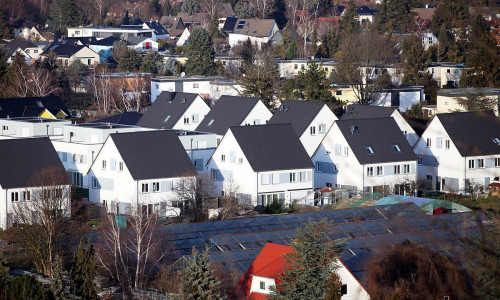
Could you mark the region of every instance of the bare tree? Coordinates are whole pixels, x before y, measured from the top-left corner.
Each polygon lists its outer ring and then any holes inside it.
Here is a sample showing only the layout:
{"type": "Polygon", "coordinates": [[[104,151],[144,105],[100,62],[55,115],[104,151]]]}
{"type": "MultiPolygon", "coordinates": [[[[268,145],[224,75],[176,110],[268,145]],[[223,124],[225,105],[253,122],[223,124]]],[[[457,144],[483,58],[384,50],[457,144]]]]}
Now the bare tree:
{"type": "Polygon", "coordinates": [[[364,31],[359,34],[347,37],[341,46],[341,51],[334,71],[332,74],[333,79],[337,82],[347,83],[352,85],[353,92],[359,103],[364,104],[370,104],[378,99],[382,88],[386,86],[386,82],[382,80],[382,75],[390,63],[394,62],[396,56],[395,51],[394,43],[386,38],[368,31],[364,31]]]}
{"type": "Polygon", "coordinates": [[[29,84],[29,80],[28,67],[25,65],[17,65],[14,73],[11,78],[12,81],[8,88],[9,94],[13,95],[13,96],[22,98],[27,97],[30,91],[28,86],[29,84]]]}
{"type": "Polygon", "coordinates": [[[102,115],[108,115],[111,111],[114,105],[114,99],[116,95],[111,83],[104,75],[107,70],[101,70],[93,73],[89,76],[88,83],[88,89],[92,96],[94,101],[94,105],[97,111],[102,115]]]}
{"type": "Polygon", "coordinates": [[[295,0],[287,0],[285,1],[286,5],[286,13],[288,20],[290,20],[292,23],[292,27],[294,28],[296,27],[297,19],[297,13],[299,9],[299,1],[295,0]]]}
{"type": "Polygon", "coordinates": [[[197,176],[194,174],[187,174],[184,176],[174,184],[174,190],[178,200],[183,203],[183,214],[193,221],[195,222],[204,220],[205,216],[203,213],[203,203],[205,199],[216,197],[217,188],[209,173],[203,173],[197,176]]]}
{"type": "Polygon", "coordinates": [[[215,13],[216,15],[218,8],[219,10],[220,1],[218,0],[202,0],[200,4],[201,8],[202,11],[208,13],[208,14],[211,18],[215,13]]]}
{"type": "Polygon", "coordinates": [[[313,33],[319,7],[320,3],[319,0],[299,0],[301,8],[302,8],[302,12],[299,17],[298,24],[298,30],[303,39],[303,57],[307,57],[307,38],[313,33]]]}
{"type": "Polygon", "coordinates": [[[59,89],[54,82],[54,78],[51,72],[45,69],[41,68],[37,68],[31,67],[29,75],[30,75],[30,79],[28,87],[32,95],[36,97],[45,97],[54,93],[59,89]]]}
{"type": "Polygon", "coordinates": [[[70,212],[71,208],[70,199],[71,192],[70,183],[70,178],[67,172],[63,169],[55,167],[49,167],[42,170],[34,175],[27,186],[33,187],[26,189],[19,198],[24,201],[14,201],[12,204],[12,212],[9,216],[10,224],[18,224],[17,228],[13,228],[10,235],[13,242],[27,251],[35,266],[38,272],[51,277],[53,274],[53,269],[57,248],[63,242],[70,224],[70,212]]]}
{"type": "Polygon", "coordinates": [[[249,0],[248,3],[249,7],[256,13],[256,17],[259,18],[263,19],[268,17],[268,15],[272,12],[273,8],[274,1],[272,0],[249,0]]]}

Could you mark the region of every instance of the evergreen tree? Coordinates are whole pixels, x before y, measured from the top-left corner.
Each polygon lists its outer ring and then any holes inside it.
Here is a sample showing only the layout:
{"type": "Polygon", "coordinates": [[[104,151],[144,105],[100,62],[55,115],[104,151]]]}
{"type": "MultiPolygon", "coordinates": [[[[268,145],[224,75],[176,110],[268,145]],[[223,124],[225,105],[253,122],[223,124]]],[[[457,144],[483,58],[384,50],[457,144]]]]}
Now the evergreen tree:
{"type": "Polygon", "coordinates": [[[163,9],[163,16],[173,16],[174,14],[174,10],[170,1],[171,0],[166,0],[163,9]]]}
{"type": "Polygon", "coordinates": [[[88,240],[87,245],[81,240],[77,251],[74,255],[71,268],[70,276],[74,289],[74,294],[83,298],[84,299],[98,299],[94,279],[96,275],[97,269],[94,254],[94,249],[91,240],[88,240]]]}
{"type": "Polygon", "coordinates": [[[158,74],[159,71],[162,66],[162,62],[163,58],[156,52],[149,52],[143,59],[140,67],[140,71],[143,72],[154,74],[158,74]]]}
{"type": "Polygon", "coordinates": [[[256,50],[254,46],[251,42],[249,38],[242,44],[241,60],[242,58],[243,65],[248,64],[252,64],[254,60],[254,57],[256,50]]]}
{"type": "Polygon", "coordinates": [[[356,33],[360,31],[360,27],[357,20],[357,8],[355,3],[354,0],[350,0],[347,4],[344,15],[342,18],[341,26],[341,30],[342,38],[344,38],[356,33]]]}
{"type": "Polygon", "coordinates": [[[447,31],[451,31],[452,28],[463,28],[466,21],[469,17],[469,10],[465,0],[441,0],[438,4],[432,18],[431,23],[431,29],[433,33],[437,36],[440,31],[443,24],[447,31]]]}
{"type": "Polygon", "coordinates": [[[8,284],[5,299],[19,299],[42,300],[51,300],[55,298],[53,294],[50,290],[43,288],[42,284],[36,279],[28,275],[25,275],[12,278],[8,284]]]}
{"type": "Polygon", "coordinates": [[[198,6],[195,0],[185,0],[182,5],[181,10],[182,13],[186,13],[190,15],[191,15],[197,11],[198,10],[198,6]]]}
{"type": "Polygon", "coordinates": [[[7,62],[8,58],[3,47],[1,45],[0,47],[0,82],[4,82],[7,80],[7,76],[9,65],[7,62]]]}
{"type": "Polygon", "coordinates": [[[426,72],[430,63],[429,52],[425,51],[422,45],[420,38],[413,35],[403,40],[402,45],[402,61],[404,65],[404,69],[403,84],[412,85],[417,85],[422,84],[423,79],[430,76],[426,72]]]}
{"type": "Polygon", "coordinates": [[[155,13],[159,13],[161,9],[161,5],[159,0],[151,0],[151,3],[155,11],[155,13]]]}
{"type": "Polygon", "coordinates": [[[80,25],[82,25],[80,15],[75,0],[55,0],[52,4],[50,8],[48,24],[54,35],[57,38],[67,34],[67,27],[74,27],[80,25]]]}
{"type": "Polygon", "coordinates": [[[296,40],[292,40],[289,44],[286,50],[285,57],[287,59],[293,58],[297,57],[297,44],[296,40]]]}
{"type": "Polygon", "coordinates": [[[376,26],[378,30],[382,33],[387,32],[391,33],[394,32],[408,32],[410,26],[413,22],[413,14],[411,11],[411,0],[383,0],[380,6],[379,12],[375,18],[376,22],[376,26]]]}
{"type": "Polygon", "coordinates": [[[300,71],[296,79],[296,89],[294,94],[296,98],[311,101],[328,101],[332,100],[332,94],[330,90],[330,84],[326,77],[326,73],[321,65],[313,63],[308,65],[307,69],[300,71]]]}
{"type": "Polygon", "coordinates": [[[3,10],[0,9],[0,39],[8,39],[12,37],[11,32],[7,22],[4,16],[3,10]]]}
{"type": "Polygon", "coordinates": [[[294,252],[285,256],[286,265],[282,274],[270,298],[282,300],[323,299],[327,290],[327,284],[331,272],[335,272],[336,266],[332,262],[334,256],[339,253],[344,241],[337,240],[330,244],[324,243],[326,236],[324,231],[326,227],[326,220],[318,222],[310,222],[303,227],[298,229],[291,243],[294,252]]]}
{"type": "Polygon", "coordinates": [[[126,9],[125,14],[121,22],[122,25],[129,25],[130,21],[128,9],[127,11],[126,9]]]}
{"type": "Polygon", "coordinates": [[[141,65],[141,58],[137,52],[133,49],[127,49],[119,60],[118,63],[118,68],[123,71],[130,72],[137,71],[141,65]]]}
{"type": "Polygon", "coordinates": [[[187,75],[203,75],[207,76],[214,75],[216,72],[214,60],[215,56],[214,46],[212,40],[206,30],[198,26],[197,28],[193,29],[188,40],[186,52],[187,56],[187,61],[185,65],[187,75]]]}
{"type": "Polygon", "coordinates": [[[220,38],[221,36],[220,32],[219,31],[219,20],[217,16],[217,13],[214,13],[211,17],[210,23],[209,26],[209,34],[212,39],[220,38]]]}
{"type": "Polygon", "coordinates": [[[54,260],[53,273],[53,277],[55,281],[53,287],[52,285],[52,289],[54,296],[58,299],[63,299],[64,286],[63,283],[63,273],[62,258],[58,255],[57,254],[54,260]]]}
{"type": "Polygon", "coordinates": [[[182,280],[179,292],[181,299],[185,300],[198,299],[203,300],[218,299],[227,299],[222,293],[222,283],[214,276],[214,272],[210,264],[209,257],[209,250],[207,249],[201,254],[193,247],[192,253],[193,257],[183,273],[182,280]]]}
{"type": "Polygon", "coordinates": [[[179,64],[177,60],[174,58],[170,58],[172,57],[168,58],[166,62],[163,66],[163,75],[174,75],[178,74],[177,72],[177,68],[179,64]]]}
{"type": "Polygon", "coordinates": [[[496,87],[500,86],[500,60],[499,55],[500,49],[497,44],[497,43],[491,36],[488,24],[480,14],[474,20],[471,26],[469,49],[468,55],[466,59],[466,64],[470,69],[468,73],[470,77],[470,85],[476,87],[496,87]]]}
{"type": "Polygon", "coordinates": [[[58,67],[57,61],[57,57],[55,53],[51,50],[50,50],[45,59],[44,58],[41,64],[42,67],[52,72],[56,70],[58,67]]]}

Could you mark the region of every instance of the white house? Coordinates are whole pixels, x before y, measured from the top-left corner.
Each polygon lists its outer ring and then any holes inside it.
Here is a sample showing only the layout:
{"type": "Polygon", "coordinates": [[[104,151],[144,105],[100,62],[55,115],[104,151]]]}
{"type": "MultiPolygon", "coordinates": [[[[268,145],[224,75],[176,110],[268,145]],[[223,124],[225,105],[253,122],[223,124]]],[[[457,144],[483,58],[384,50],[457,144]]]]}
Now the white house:
{"type": "Polygon", "coordinates": [[[149,37],[130,37],[125,41],[127,41],[128,47],[135,50],[135,51],[143,53],[150,52],[157,52],[159,48],[159,44],[156,41],[149,37]]]}
{"type": "Polygon", "coordinates": [[[130,126],[107,123],[83,123],[81,124],[68,124],[63,128],[62,135],[59,139],[52,139],[53,144],[65,169],[70,173],[73,185],[77,187],[85,188],[89,188],[89,182],[87,174],[95,158],[99,152],[110,133],[125,132],[130,132],[141,131],[142,128],[135,126],[130,126]]]}
{"type": "Polygon", "coordinates": [[[190,28],[186,27],[179,38],[176,43],[176,46],[185,46],[187,44],[190,34],[190,28]]]}
{"type": "Polygon", "coordinates": [[[31,200],[31,192],[38,187],[32,185],[33,176],[47,168],[57,168],[64,169],[53,146],[48,138],[27,138],[25,139],[16,139],[0,140],[0,167],[2,171],[0,173],[0,229],[7,229],[11,224],[14,205],[23,205],[23,202],[31,200]]]}
{"type": "Polygon", "coordinates": [[[43,50],[35,44],[29,41],[21,40],[13,40],[3,45],[3,46],[8,57],[7,62],[10,63],[12,62],[12,58],[18,53],[24,57],[26,64],[31,65],[34,61],[38,59],[43,50]]]}
{"type": "Polygon", "coordinates": [[[16,138],[39,137],[48,137],[51,139],[58,139],[62,138],[65,125],[71,124],[71,120],[50,119],[35,117],[23,117],[19,118],[4,118],[0,119],[0,135],[2,138],[16,138]]]}
{"type": "Polygon", "coordinates": [[[295,59],[275,60],[276,63],[280,72],[280,77],[285,78],[292,78],[298,76],[299,72],[303,71],[307,69],[309,65],[314,63],[320,65],[326,73],[326,77],[330,78],[331,73],[334,69],[334,59],[321,59],[295,59]]]}
{"type": "Polygon", "coordinates": [[[390,118],[356,119],[351,119],[336,121],[326,135],[312,158],[315,164],[315,187],[337,187],[353,191],[376,192],[388,193],[392,191],[400,193],[409,192],[407,184],[416,180],[416,166],[417,158],[402,132],[394,119],[390,118]],[[404,191],[399,187],[407,187],[404,191]]]}
{"type": "Polygon", "coordinates": [[[422,46],[423,46],[425,51],[427,51],[430,47],[438,44],[439,42],[436,36],[430,31],[426,32],[422,32],[420,35],[420,36],[422,40],[422,46]]]}
{"type": "Polygon", "coordinates": [[[251,200],[253,205],[270,205],[274,200],[287,204],[297,201],[304,203],[309,203],[313,187],[312,171],[314,167],[308,155],[290,124],[276,124],[272,125],[249,126],[231,127],[222,140],[207,164],[207,168],[216,184],[218,189],[226,193],[233,193],[251,200]]]}
{"type": "Polygon", "coordinates": [[[461,99],[466,100],[469,96],[475,97],[475,96],[484,98],[491,102],[494,113],[498,116],[498,110],[500,102],[499,100],[500,96],[500,89],[496,88],[464,88],[446,89],[442,89],[437,91],[437,100],[436,113],[448,113],[453,112],[466,111],[466,108],[460,105],[457,99],[461,99]]]}
{"type": "Polygon", "coordinates": [[[162,92],[153,104],[148,108],[146,112],[137,123],[138,126],[147,128],[160,129],[195,130],[211,109],[209,107],[198,94],[177,92],[162,92]]]}
{"type": "Polygon", "coordinates": [[[54,52],[59,62],[64,66],[69,66],[73,62],[79,59],[81,63],[89,67],[92,67],[100,62],[99,54],[92,50],[88,47],[83,45],[57,44],[54,44],[47,48],[41,55],[42,59],[45,59],[50,52],[50,51],[54,52]]]}
{"type": "Polygon", "coordinates": [[[234,29],[228,33],[229,37],[228,42],[231,47],[233,47],[237,45],[247,41],[248,39],[260,49],[267,44],[270,39],[279,29],[274,19],[238,19],[235,24],[234,29]]]}
{"type": "Polygon", "coordinates": [[[443,87],[447,86],[451,88],[458,86],[463,70],[467,67],[461,63],[435,62],[434,62],[427,68],[427,72],[432,75],[432,79],[436,80],[440,88],[445,88],[443,87]]]}
{"type": "Polygon", "coordinates": [[[341,118],[342,120],[357,119],[380,118],[384,118],[389,117],[393,118],[396,122],[402,133],[403,133],[411,147],[415,145],[419,137],[414,130],[402,115],[396,107],[386,107],[352,104],[346,107],[346,111],[341,118]]]}
{"type": "Polygon", "coordinates": [[[484,190],[493,179],[500,176],[500,120],[491,112],[460,112],[456,113],[436,114],[416,144],[414,150],[419,159],[418,172],[419,179],[432,181],[435,189],[439,191],[458,192],[468,193],[470,188],[480,187],[484,190]]]}
{"type": "Polygon", "coordinates": [[[413,105],[418,105],[422,103],[424,99],[424,90],[423,86],[402,86],[398,87],[395,87],[383,89],[380,93],[377,99],[373,101],[371,105],[378,106],[386,106],[384,107],[392,106],[396,107],[402,112],[410,110],[413,105]]]}
{"type": "Polygon", "coordinates": [[[279,109],[274,112],[273,117],[269,120],[268,124],[290,123],[299,137],[309,156],[312,156],[328,131],[334,122],[338,119],[326,104],[317,102],[297,100],[284,100],[279,109]]]}
{"type": "Polygon", "coordinates": [[[172,92],[177,92],[194,93],[198,94],[205,99],[217,99],[221,97],[221,95],[238,96],[243,90],[243,88],[233,80],[213,76],[207,77],[187,77],[165,76],[157,76],[151,80],[151,102],[154,102],[161,92],[165,91],[172,92]]]}
{"type": "Polygon", "coordinates": [[[147,28],[143,28],[143,25],[128,27],[121,28],[117,28],[102,26],[78,27],[67,27],[68,32],[67,37],[94,37],[97,39],[102,39],[110,36],[114,36],[119,38],[125,40],[132,36],[141,37],[153,37],[154,29],[147,28]]]}
{"type": "Polygon", "coordinates": [[[198,131],[215,133],[220,141],[230,127],[236,126],[257,125],[266,124],[272,116],[272,114],[262,102],[258,98],[250,97],[244,97],[228,96],[224,95],[217,101],[214,106],[199,125],[196,129],[198,131]]]}
{"type": "Polygon", "coordinates": [[[170,216],[179,214],[178,195],[175,190],[181,180],[193,180],[196,175],[196,171],[185,150],[174,131],[162,130],[158,131],[110,134],[97,156],[88,174],[91,179],[91,185],[89,189],[89,201],[96,203],[101,203],[108,211],[127,215],[137,206],[141,206],[142,210],[148,213],[157,213],[161,216],[170,216]]]}

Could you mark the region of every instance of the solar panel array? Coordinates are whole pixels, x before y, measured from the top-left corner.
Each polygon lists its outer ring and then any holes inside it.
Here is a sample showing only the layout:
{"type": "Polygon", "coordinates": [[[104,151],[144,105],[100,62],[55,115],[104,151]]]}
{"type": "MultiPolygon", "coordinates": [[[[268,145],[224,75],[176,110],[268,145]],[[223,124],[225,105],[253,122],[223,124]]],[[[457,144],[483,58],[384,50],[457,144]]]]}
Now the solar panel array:
{"type": "Polygon", "coordinates": [[[266,243],[289,244],[297,229],[311,220],[315,221],[326,219],[328,224],[326,233],[329,240],[342,238],[346,240],[346,246],[340,258],[355,276],[361,276],[364,266],[375,251],[386,251],[390,246],[399,244],[406,240],[425,245],[434,250],[447,255],[459,256],[467,246],[463,241],[466,237],[477,236],[484,223],[481,218],[483,216],[473,212],[439,215],[425,215],[414,203],[403,203],[399,204],[386,205],[298,214],[278,215],[224,221],[168,226],[163,228],[165,236],[172,242],[178,257],[190,255],[192,247],[202,252],[206,247],[210,248],[212,261],[221,263],[227,268],[235,269],[244,273],[266,243]]]}

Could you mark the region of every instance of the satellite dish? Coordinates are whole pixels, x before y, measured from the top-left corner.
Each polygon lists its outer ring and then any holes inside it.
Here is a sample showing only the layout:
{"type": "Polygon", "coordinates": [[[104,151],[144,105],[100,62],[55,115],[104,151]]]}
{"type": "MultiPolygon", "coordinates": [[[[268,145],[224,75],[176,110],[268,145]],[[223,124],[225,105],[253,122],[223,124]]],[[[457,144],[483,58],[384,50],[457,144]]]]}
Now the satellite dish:
{"type": "Polygon", "coordinates": [[[184,78],[185,76],[185,72],[182,72],[180,75],[181,78],[184,78]]]}

